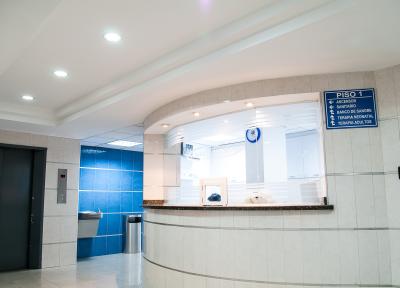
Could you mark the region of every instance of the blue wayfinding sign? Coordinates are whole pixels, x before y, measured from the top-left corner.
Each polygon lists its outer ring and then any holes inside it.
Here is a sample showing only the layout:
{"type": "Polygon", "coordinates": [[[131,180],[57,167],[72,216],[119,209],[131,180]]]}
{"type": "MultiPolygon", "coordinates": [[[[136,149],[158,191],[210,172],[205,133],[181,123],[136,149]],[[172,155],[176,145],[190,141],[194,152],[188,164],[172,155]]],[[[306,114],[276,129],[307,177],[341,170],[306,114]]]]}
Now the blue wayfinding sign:
{"type": "Polygon", "coordinates": [[[326,118],[326,129],[332,129],[356,128],[371,127],[378,127],[375,99],[375,93],[373,88],[368,89],[341,90],[333,91],[324,91],[326,118]]]}

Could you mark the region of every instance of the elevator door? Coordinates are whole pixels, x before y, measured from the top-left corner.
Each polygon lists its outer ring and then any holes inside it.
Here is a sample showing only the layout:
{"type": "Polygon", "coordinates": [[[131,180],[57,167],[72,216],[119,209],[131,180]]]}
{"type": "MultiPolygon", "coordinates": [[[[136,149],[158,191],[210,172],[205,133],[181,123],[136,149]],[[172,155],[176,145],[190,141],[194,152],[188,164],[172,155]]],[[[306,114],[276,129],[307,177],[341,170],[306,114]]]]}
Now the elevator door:
{"type": "Polygon", "coordinates": [[[29,228],[30,226],[31,194],[33,162],[33,152],[27,149],[5,148],[0,147],[0,271],[24,269],[28,267],[29,228]]]}

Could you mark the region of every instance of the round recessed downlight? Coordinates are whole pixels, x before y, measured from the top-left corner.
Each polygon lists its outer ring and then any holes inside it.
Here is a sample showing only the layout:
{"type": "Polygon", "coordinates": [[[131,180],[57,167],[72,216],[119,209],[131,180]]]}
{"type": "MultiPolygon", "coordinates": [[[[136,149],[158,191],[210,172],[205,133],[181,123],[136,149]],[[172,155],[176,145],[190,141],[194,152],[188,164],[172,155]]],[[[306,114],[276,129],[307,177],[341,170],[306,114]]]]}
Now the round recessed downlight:
{"type": "Polygon", "coordinates": [[[165,123],[161,125],[163,128],[168,128],[170,125],[166,123],[165,123]]]}
{"type": "Polygon", "coordinates": [[[254,106],[255,105],[251,102],[246,102],[246,107],[250,107],[249,108],[254,106]]]}
{"type": "Polygon", "coordinates": [[[104,36],[105,39],[110,42],[119,42],[121,40],[121,36],[118,34],[114,32],[108,32],[110,33],[106,33],[104,36]]]}
{"type": "Polygon", "coordinates": [[[199,117],[200,115],[200,113],[198,112],[193,112],[193,116],[195,117],[199,117]]]}
{"type": "Polygon", "coordinates": [[[55,76],[59,78],[65,78],[69,75],[68,74],[66,71],[62,70],[55,70],[54,73],[55,76]]]}
{"type": "Polygon", "coordinates": [[[21,97],[24,101],[33,101],[34,99],[35,98],[31,95],[26,94],[21,97]]]}

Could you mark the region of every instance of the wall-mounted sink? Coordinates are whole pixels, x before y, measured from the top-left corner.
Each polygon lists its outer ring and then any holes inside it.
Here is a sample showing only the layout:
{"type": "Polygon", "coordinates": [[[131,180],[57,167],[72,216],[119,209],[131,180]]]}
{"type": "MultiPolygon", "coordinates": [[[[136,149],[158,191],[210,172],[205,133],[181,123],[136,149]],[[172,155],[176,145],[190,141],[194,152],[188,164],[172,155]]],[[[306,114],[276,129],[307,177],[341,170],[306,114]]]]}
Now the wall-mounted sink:
{"type": "Polygon", "coordinates": [[[78,238],[84,238],[95,237],[97,234],[100,219],[102,218],[102,214],[101,211],[97,212],[93,211],[82,211],[78,213],[78,238]]]}

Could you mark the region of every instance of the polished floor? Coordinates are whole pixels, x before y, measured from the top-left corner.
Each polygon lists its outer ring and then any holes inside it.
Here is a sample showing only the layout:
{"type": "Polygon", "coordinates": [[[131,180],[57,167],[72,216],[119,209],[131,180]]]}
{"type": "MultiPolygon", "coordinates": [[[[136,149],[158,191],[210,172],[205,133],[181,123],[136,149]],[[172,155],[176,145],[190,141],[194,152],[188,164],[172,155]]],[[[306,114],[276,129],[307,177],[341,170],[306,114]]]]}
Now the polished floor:
{"type": "Polygon", "coordinates": [[[113,288],[117,287],[138,288],[142,288],[142,259],[140,254],[115,254],[113,255],[101,256],[79,261],[76,266],[72,266],[61,268],[55,268],[39,270],[32,270],[0,273],[0,288],[7,288],[94,288],[113,288]]]}

